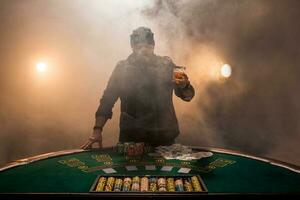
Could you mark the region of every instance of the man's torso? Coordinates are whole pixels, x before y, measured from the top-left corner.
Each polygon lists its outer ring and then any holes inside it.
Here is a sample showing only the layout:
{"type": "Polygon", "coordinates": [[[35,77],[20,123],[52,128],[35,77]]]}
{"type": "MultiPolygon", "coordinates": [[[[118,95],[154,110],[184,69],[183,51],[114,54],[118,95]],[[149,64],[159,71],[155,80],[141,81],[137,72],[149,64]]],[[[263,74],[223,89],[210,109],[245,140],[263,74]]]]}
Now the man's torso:
{"type": "Polygon", "coordinates": [[[172,100],[173,88],[172,84],[173,64],[167,57],[154,56],[147,62],[141,61],[130,55],[126,61],[121,61],[120,78],[120,93],[121,105],[120,128],[120,140],[129,140],[133,139],[142,140],[170,140],[175,138],[179,133],[178,124],[172,100]]]}

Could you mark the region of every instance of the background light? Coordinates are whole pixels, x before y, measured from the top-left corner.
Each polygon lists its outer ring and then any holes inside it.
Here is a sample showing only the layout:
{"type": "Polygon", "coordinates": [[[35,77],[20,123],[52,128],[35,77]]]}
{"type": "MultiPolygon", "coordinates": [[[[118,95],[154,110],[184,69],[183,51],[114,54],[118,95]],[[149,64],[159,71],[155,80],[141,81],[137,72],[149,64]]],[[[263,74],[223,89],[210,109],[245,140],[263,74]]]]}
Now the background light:
{"type": "Polygon", "coordinates": [[[38,72],[42,72],[41,73],[46,71],[47,69],[47,65],[45,63],[41,62],[40,62],[36,64],[36,68],[38,72]]]}
{"type": "Polygon", "coordinates": [[[222,76],[227,78],[231,76],[232,70],[230,65],[228,64],[224,64],[221,68],[221,74],[222,76]]]}

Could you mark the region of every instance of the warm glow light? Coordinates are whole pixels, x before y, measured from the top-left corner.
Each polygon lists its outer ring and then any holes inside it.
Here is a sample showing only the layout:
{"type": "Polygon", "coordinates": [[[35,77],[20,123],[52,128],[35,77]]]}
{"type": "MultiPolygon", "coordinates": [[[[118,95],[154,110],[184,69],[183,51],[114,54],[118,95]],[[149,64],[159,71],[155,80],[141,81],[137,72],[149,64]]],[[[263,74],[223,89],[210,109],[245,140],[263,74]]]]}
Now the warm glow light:
{"type": "Polygon", "coordinates": [[[45,63],[41,62],[40,62],[36,64],[36,68],[38,72],[42,72],[41,73],[46,71],[47,69],[47,65],[45,63]]]}
{"type": "Polygon", "coordinates": [[[230,65],[228,64],[224,64],[221,68],[221,74],[222,76],[227,78],[231,76],[232,70],[230,65]]]}

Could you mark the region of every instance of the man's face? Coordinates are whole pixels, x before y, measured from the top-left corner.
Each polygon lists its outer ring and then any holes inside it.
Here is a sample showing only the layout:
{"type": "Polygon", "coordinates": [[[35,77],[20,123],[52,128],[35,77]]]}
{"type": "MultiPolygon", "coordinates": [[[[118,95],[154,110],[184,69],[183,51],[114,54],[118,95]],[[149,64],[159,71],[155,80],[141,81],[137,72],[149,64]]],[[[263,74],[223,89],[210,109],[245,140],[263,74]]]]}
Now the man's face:
{"type": "Polygon", "coordinates": [[[133,52],[140,56],[149,56],[154,54],[154,45],[151,45],[143,43],[138,43],[140,44],[136,44],[133,48],[133,52]]]}

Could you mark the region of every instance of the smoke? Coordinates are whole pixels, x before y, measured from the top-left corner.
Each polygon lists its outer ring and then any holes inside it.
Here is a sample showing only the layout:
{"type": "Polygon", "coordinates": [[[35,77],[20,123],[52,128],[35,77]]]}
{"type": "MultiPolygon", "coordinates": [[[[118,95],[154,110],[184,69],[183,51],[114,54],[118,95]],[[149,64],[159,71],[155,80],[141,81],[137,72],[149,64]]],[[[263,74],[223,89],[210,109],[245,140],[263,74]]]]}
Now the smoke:
{"type": "MultiPolygon", "coordinates": [[[[14,160],[47,152],[73,148],[77,148],[84,143],[91,133],[94,122],[95,113],[107,81],[113,69],[119,60],[126,58],[131,52],[129,36],[134,28],[143,25],[149,25],[140,16],[140,9],[145,6],[145,2],[122,1],[74,0],[50,0],[46,1],[30,0],[25,1],[13,0],[0,2],[0,19],[1,23],[0,42],[0,88],[1,92],[0,99],[0,165],[14,160]],[[45,74],[39,74],[34,67],[39,60],[44,62],[49,66],[45,74]]],[[[119,102],[114,107],[114,118],[107,123],[104,132],[104,146],[110,146],[116,143],[118,136],[119,102]]]]}
{"type": "MultiPolygon", "coordinates": [[[[124,59],[131,53],[129,38],[131,31],[141,25],[150,27],[155,34],[156,45],[155,50],[157,54],[170,56],[176,64],[186,66],[189,77],[196,90],[196,97],[188,103],[174,97],[175,107],[179,121],[181,132],[178,142],[192,145],[222,147],[247,151],[254,154],[265,155],[282,160],[299,164],[299,150],[296,146],[300,138],[298,121],[300,113],[298,88],[300,80],[298,76],[300,59],[298,46],[300,30],[295,21],[299,16],[299,1],[234,1],[209,0],[193,1],[143,1],[51,0],[47,1],[29,0],[2,0],[0,4],[0,19],[1,23],[0,44],[0,165],[16,159],[46,152],[79,147],[89,135],[94,122],[94,115],[99,103],[100,98],[113,68],[119,60],[124,59]],[[224,79],[219,76],[219,68],[222,63],[229,63],[233,69],[233,75],[228,79],[224,79]],[[49,68],[46,74],[38,74],[35,69],[35,63],[41,60],[45,61],[49,68]]],[[[119,101],[113,109],[113,118],[106,125],[104,131],[104,146],[112,146],[118,139],[119,101]]]]}
{"type": "Polygon", "coordinates": [[[300,127],[298,121],[300,114],[299,100],[300,96],[298,92],[300,83],[299,74],[299,57],[300,27],[293,21],[300,16],[299,8],[300,1],[241,1],[237,0],[223,1],[219,0],[181,1],[165,0],[167,1],[156,1],[155,5],[142,11],[148,18],[158,22],[160,33],[166,38],[167,44],[171,50],[170,54],[178,62],[188,67],[188,73],[197,90],[196,98],[191,104],[187,105],[177,102],[178,112],[182,130],[182,137],[178,138],[181,142],[197,145],[214,146],[240,150],[258,155],[263,155],[299,164],[300,149],[296,146],[300,140],[300,127]],[[222,80],[213,74],[221,67],[222,63],[229,63],[233,69],[233,76],[226,80],[222,80]]]}

